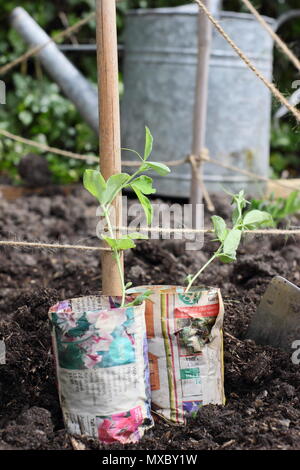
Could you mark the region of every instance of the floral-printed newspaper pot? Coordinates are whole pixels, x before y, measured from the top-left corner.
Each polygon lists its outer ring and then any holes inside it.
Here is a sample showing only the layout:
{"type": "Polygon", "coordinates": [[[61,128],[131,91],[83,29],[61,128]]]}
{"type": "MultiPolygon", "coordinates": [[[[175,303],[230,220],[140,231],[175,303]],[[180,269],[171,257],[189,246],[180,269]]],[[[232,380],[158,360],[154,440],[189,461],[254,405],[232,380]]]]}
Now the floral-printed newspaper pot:
{"type": "Polygon", "coordinates": [[[145,320],[145,304],[120,309],[120,299],[104,296],[90,296],[60,302],[50,309],[49,314],[52,325],[52,339],[56,365],[60,401],[66,426],[69,433],[91,436],[107,444],[118,442],[124,444],[137,442],[148,428],[152,427],[148,355],[145,320]]]}
{"type": "Polygon", "coordinates": [[[135,294],[151,289],[153,293],[146,302],[146,320],[149,354],[152,407],[157,413],[175,423],[181,423],[185,421],[186,416],[195,414],[202,405],[211,404],[224,404],[223,353],[223,339],[222,332],[224,308],[220,290],[216,288],[195,288],[186,294],[184,287],[162,286],[142,286],[128,291],[135,294]]]}

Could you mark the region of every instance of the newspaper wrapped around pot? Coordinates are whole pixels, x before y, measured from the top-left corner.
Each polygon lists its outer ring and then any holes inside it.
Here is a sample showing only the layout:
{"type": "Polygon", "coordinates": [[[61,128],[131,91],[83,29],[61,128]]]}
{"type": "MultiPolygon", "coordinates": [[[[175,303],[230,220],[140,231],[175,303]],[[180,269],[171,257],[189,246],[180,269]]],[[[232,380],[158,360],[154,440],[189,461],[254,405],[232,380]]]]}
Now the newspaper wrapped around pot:
{"type": "Polygon", "coordinates": [[[149,354],[152,407],[158,414],[175,423],[183,423],[187,416],[195,414],[202,405],[211,404],[225,404],[223,368],[223,337],[222,332],[224,309],[220,290],[216,288],[194,288],[190,293],[185,293],[184,287],[168,286],[143,286],[131,290],[130,293],[134,294],[151,289],[153,293],[146,302],[146,320],[149,354]]]}
{"type": "Polygon", "coordinates": [[[51,308],[49,314],[52,326],[52,337],[58,383],[59,396],[65,423],[69,433],[91,436],[107,444],[118,442],[125,444],[137,442],[143,435],[145,430],[153,426],[150,408],[150,394],[149,371],[144,304],[134,307],[120,308],[120,299],[104,296],[91,296],[62,301],[51,308]]]}

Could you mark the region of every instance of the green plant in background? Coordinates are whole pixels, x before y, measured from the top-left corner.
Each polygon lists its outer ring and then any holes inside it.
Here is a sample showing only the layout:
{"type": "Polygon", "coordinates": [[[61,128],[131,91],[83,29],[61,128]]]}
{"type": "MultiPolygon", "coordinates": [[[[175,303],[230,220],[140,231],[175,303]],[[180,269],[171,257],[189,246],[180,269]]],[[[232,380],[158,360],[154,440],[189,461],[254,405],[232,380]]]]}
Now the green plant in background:
{"type": "Polygon", "coordinates": [[[233,228],[228,228],[223,218],[215,215],[211,217],[215,234],[217,238],[216,239],[220,244],[218,248],[209,260],[201,268],[195,275],[189,275],[186,279],[188,283],[186,290],[188,292],[196,280],[212,261],[213,262],[216,258],[225,263],[230,263],[236,261],[236,253],[240,243],[244,230],[253,230],[259,227],[273,225],[273,219],[269,212],[261,211],[256,209],[245,211],[246,207],[251,203],[244,198],[244,191],[241,191],[237,194],[231,194],[234,208],[232,215],[233,228]]]}
{"type": "MultiPolygon", "coordinates": [[[[6,129],[15,134],[53,146],[84,154],[97,153],[98,139],[84,122],[75,108],[68,99],[64,98],[57,86],[45,77],[37,59],[33,58],[3,77],[7,86],[7,104],[0,107],[0,127],[6,129]]],[[[45,2],[33,2],[29,0],[9,0],[0,4],[0,66],[8,63],[26,51],[28,47],[13,28],[8,29],[9,20],[8,16],[15,7],[21,6],[27,10],[35,19],[51,36],[65,27],[61,21],[60,14],[65,12],[70,26],[95,9],[94,0],[76,0],[45,2]]],[[[21,144],[0,136],[0,173],[7,175],[16,182],[20,181],[18,174],[17,166],[21,158],[29,152],[40,153],[36,148],[21,144]]],[[[46,153],[44,157],[48,160],[54,183],[69,183],[79,181],[86,166],[83,161],[64,158],[54,154],[46,153]]],[[[87,77],[97,83],[96,62],[94,55],[85,55],[72,57],[71,60],[76,59],[76,64],[87,77]]],[[[79,42],[87,42],[95,38],[95,19],[87,24],[76,36],[79,42]]]]}
{"type": "Polygon", "coordinates": [[[263,210],[269,213],[272,217],[274,221],[274,225],[277,226],[280,221],[289,216],[295,214],[300,213],[300,195],[298,191],[294,191],[286,198],[280,197],[276,199],[272,193],[270,198],[266,200],[261,200],[253,199],[251,202],[251,209],[263,210]]]}
{"type": "Polygon", "coordinates": [[[299,130],[295,129],[284,121],[282,124],[273,127],[271,134],[271,149],[270,161],[273,171],[273,177],[280,178],[283,171],[286,170],[293,176],[297,175],[297,171],[299,167],[299,152],[300,148],[299,145],[300,141],[299,130]]]}
{"type": "MultiPolygon", "coordinates": [[[[131,282],[125,284],[124,276],[121,265],[121,255],[123,251],[132,248],[136,246],[134,240],[148,238],[140,233],[135,232],[121,238],[116,238],[113,225],[111,211],[113,202],[123,189],[129,188],[135,192],[145,213],[147,224],[150,225],[153,217],[153,208],[150,201],[147,196],[156,192],[152,185],[152,178],[141,173],[151,170],[163,176],[170,172],[169,168],[165,165],[161,163],[148,161],[148,159],[152,151],[153,139],[149,130],[146,126],[146,133],[144,154],[142,157],[138,152],[133,151],[141,160],[140,166],[133,175],[123,173],[112,175],[106,182],[99,170],[85,170],[83,182],[84,186],[98,201],[102,210],[102,214],[106,222],[108,235],[102,235],[102,237],[111,249],[113,255],[116,260],[122,285],[122,298],[121,307],[125,307],[125,301],[126,291],[132,286],[131,282]]],[[[150,295],[151,291],[147,291],[136,298],[134,302],[126,305],[128,306],[137,304],[150,295]]]]}
{"type": "MultiPolygon", "coordinates": [[[[90,154],[96,152],[98,144],[97,138],[87,125],[81,121],[77,111],[72,103],[61,95],[57,85],[44,78],[36,82],[34,87],[32,77],[14,74],[13,81],[15,92],[7,94],[7,104],[0,109],[0,127],[9,131],[47,145],[61,147],[67,150],[75,150],[83,154],[90,154]]],[[[73,159],[65,159],[57,155],[47,153],[46,157],[55,183],[67,183],[78,181],[85,168],[85,162],[73,159]]],[[[11,175],[17,177],[17,165],[21,157],[30,151],[35,153],[37,149],[3,138],[0,141],[0,171],[4,170],[11,175]]]]}

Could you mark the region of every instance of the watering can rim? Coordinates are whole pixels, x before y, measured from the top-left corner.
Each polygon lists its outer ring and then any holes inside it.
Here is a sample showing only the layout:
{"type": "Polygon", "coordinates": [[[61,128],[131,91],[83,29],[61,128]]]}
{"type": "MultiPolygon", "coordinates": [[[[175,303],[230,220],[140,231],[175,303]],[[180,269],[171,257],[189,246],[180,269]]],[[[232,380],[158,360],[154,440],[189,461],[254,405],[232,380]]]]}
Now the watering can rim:
{"type": "MultiPolygon", "coordinates": [[[[193,9],[186,5],[178,7],[144,8],[136,9],[132,9],[127,12],[125,16],[137,16],[160,15],[168,15],[177,16],[175,15],[184,16],[193,16],[198,13],[198,6],[195,4],[193,9]]],[[[226,11],[222,11],[216,16],[220,16],[223,19],[236,19],[257,21],[255,17],[250,13],[245,13],[226,11]]],[[[275,18],[264,15],[261,16],[271,25],[274,25],[278,22],[275,18]]]]}

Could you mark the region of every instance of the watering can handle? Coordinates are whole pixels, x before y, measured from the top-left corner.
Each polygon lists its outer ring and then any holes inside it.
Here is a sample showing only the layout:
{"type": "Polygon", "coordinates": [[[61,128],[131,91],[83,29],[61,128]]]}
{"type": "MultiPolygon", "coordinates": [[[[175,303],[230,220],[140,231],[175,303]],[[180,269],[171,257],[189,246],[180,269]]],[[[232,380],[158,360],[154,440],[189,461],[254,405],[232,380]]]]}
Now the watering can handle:
{"type": "Polygon", "coordinates": [[[300,17],[300,9],[294,9],[284,13],[278,18],[274,28],[275,31],[278,31],[279,27],[280,29],[284,23],[293,19],[300,17]]]}

